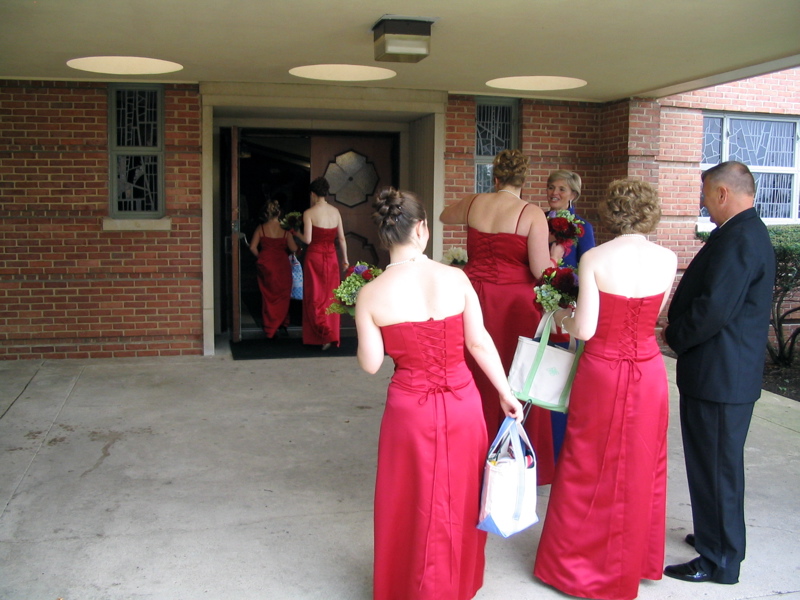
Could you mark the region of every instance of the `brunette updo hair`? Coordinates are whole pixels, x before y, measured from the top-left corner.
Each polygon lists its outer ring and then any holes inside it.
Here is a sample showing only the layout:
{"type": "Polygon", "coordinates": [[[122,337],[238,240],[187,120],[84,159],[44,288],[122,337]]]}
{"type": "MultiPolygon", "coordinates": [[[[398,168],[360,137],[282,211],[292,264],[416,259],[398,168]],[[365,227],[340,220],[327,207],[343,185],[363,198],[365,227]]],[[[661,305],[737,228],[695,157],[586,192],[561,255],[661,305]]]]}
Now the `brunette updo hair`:
{"type": "Polygon", "coordinates": [[[493,162],[493,177],[497,179],[501,186],[510,185],[516,187],[521,187],[524,183],[526,178],[529,161],[528,157],[523,154],[521,150],[516,149],[512,150],[503,150],[496,156],[493,162]]]}
{"type": "Polygon", "coordinates": [[[374,212],[372,216],[373,221],[377,226],[380,241],[387,250],[396,245],[406,243],[409,239],[413,229],[419,221],[426,221],[426,212],[415,192],[398,190],[390,187],[385,189],[379,194],[374,203],[374,212]]]}
{"type": "Polygon", "coordinates": [[[267,223],[274,218],[280,216],[281,210],[279,202],[276,200],[272,200],[268,199],[266,203],[262,209],[260,214],[260,218],[263,223],[267,223]]]}
{"type": "Polygon", "coordinates": [[[310,185],[310,191],[319,197],[323,198],[328,196],[330,187],[328,182],[324,177],[320,176],[312,181],[310,185]]]}
{"type": "Polygon", "coordinates": [[[600,203],[598,212],[602,221],[612,234],[621,234],[634,233],[646,234],[653,231],[659,223],[661,216],[661,208],[656,190],[652,185],[644,181],[628,179],[614,180],[609,186],[604,201],[600,203]]]}

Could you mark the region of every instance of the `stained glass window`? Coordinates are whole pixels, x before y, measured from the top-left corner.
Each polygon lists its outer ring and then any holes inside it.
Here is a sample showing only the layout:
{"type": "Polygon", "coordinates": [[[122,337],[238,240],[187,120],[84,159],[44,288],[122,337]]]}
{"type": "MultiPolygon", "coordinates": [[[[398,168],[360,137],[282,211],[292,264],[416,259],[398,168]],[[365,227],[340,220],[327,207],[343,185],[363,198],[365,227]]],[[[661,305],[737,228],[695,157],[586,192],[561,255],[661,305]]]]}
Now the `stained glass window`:
{"type": "MultiPolygon", "coordinates": [[[[705,170],[716,164],[730,160],[738,161],[748,165],[753,173],[757,187],[755,205],[762,219],[779,219],[785,221],[800,221],[800,203],[798,199],[798,181],[800,173],[800,163],[797,158],[798,128],[800,121],[796,118],[773,118],[747,117],[740,114],[711,114],[704,116],[704,135],[701,170],[705,170]]],[[[707,211],[701,209],[701,216],[708,216],[707,211]]]]}
{"type": "Polygon", "coordinates": [[[111,115],[110,123],[111,183],[111,216],[118,218],[156,218],[164,215],[163,154],[163,88],[159,86],[118,85],[111,87],[110,95],[111,115]]]}
{"type": "Polygon", "coordinates": [[[517,101],[513,99],[479,99],[476,108],[476,150],[475,191],[479,193],[493,191],[494,187],[492,177],[492,163],[496,155],[503,150],[516,147],[517,137],[517,101]]]}
{"type": "Polygon", "coordinates": [[[720,117],[704,117],[704,131],[703,148],[702,163],[707,164],[717,164],[721,162],[722,148],[722,127],[723,119],[720,117]]]}
{"type": "Polygon", "coordinates": [[[483,156],[494,156],[503,150],[511,147],[512,107],[507,105],[479,105],[477,106],[476,125],[476,154],[483,156]]]}

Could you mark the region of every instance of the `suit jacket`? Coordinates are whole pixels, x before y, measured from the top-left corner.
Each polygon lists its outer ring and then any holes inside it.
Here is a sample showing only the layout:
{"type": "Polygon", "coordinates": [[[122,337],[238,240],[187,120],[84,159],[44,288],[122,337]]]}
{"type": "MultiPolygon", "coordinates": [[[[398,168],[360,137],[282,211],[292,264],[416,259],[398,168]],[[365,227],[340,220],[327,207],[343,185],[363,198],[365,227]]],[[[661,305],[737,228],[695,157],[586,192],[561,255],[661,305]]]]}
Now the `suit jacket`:
{"type": "Polygon", "coordinates": [[[668,343],[677,354],[677,385],[682,394],[710,401],[725,403],[747,403],[756,401],[760,396],[775,276],[775,255],[766,227],[752,207],[733,217],[713,231],[708,241],[691,262],[678,285],[668,311],[669,324],[664,335],[668,343]]]}

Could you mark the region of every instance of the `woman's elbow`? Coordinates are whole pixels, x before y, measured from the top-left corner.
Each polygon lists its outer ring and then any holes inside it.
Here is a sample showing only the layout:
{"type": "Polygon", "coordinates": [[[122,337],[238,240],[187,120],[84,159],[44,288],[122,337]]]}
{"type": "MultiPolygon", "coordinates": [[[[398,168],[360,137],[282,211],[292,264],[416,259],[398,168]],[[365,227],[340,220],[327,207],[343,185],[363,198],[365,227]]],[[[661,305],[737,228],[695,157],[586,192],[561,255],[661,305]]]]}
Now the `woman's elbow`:
{"type": "Polygon", "coordinates": [[[596,331],[596,327],[585,327],[583,328],[577,328],[571,335],[579,340],[586,341],[590,340],[594,335],[596,331]]]}
{"type": "Polygon", "coordinates": [[[370,357],[362,356],[358,355],[358,360],[359,366],[366,372],[370,374],[375,374],[380,368],[382,364],[383,360],[376,360],[370,357]]]}

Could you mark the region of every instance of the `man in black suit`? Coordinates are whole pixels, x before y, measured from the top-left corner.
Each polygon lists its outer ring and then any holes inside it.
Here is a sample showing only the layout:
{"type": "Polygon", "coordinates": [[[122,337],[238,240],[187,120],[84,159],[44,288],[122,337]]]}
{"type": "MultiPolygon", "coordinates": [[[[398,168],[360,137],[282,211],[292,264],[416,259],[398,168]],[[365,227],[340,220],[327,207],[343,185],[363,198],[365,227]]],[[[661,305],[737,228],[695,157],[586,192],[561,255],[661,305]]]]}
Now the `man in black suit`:
{"type": "Polygon", "coordinates": [[[755,402],[760,397],[775,273],[775,255],[767,230],[754,208],[755,186],[753,176],[746,165],[731,160],[703,172],[703,202],[717,227],[684,273],[671,302],[664,339],[677,354],[677,383],[680,393],[680,415],[686,467],[693,517],[694,533],[686,536],[687,542],[701,555],[689,562],[665,567],[665,575],[685,581],[733,584],[738,582],[740,564],[745,555],[744,486],[744,446],[755,402]]]}

